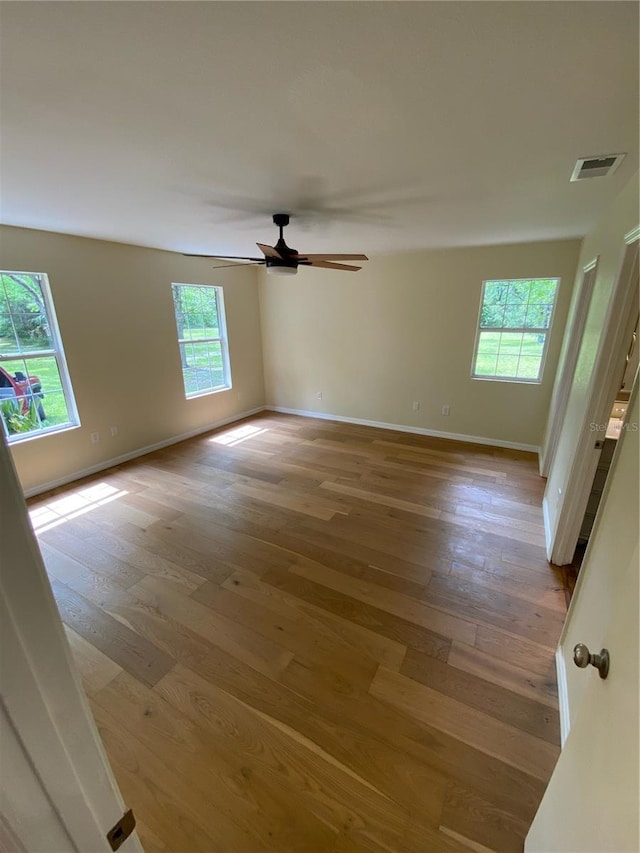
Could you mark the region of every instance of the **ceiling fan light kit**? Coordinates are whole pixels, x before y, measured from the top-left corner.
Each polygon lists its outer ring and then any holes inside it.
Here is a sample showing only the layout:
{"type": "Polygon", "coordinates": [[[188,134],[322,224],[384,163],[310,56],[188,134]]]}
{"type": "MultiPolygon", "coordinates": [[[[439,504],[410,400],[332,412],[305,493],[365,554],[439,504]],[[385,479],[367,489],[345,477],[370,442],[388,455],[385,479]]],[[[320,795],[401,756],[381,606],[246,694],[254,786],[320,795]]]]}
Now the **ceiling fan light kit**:
{"type": "Polygon", "coordinates": [[[267,274],[284,276],[282,275],[296,275],[298,270],[296,263],[291,264],[284,262],[271,261],[266,263],[266,268],[267,274]]]}
{"type": "Polygon", "coordinates": [[[268,274],[281,275],[296,275],[299,266],[309,266],[355,272],[362,267],[340,263],[335,261],[354,260],[369,260],[365,254],[312,254],[304,255],[287,246],[283,234],[283,229],[289,224],[290,216],[286,213],[275,213],[273,217],[273,222],[279,229],[279,238],[274,247],[260,243],[256,244],[263,254],[265,258],[258,258],[242,256],[187,254],[188,257],[193,257],[243,261],[258,265],[264,265],[268,274]]]}

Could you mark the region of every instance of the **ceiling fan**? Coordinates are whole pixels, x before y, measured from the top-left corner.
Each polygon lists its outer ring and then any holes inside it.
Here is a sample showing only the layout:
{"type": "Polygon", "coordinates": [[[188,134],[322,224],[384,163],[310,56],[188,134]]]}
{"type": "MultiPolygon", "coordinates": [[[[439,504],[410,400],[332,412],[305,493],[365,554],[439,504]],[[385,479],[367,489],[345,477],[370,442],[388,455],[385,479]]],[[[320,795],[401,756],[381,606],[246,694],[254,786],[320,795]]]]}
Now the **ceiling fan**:
{"type": "Polygon", "coordinates": [[[273,222],[279,229],[279,239],[274,247],[260,243],[256,244],[263,254],[265,258],[259,258],[240,256],[185,254],[189,257],[210,258],[218,258],[222,260],[234,260],[251,262],[247,265],[256,264],[265,265],[268,273],[282,275],[296,275],[299,266],[306,266],[349,271],[358,271],[362,267],[340,263],[334,261],[355,260],[369,260],[365,254],[302,254],[287,246],[283,234],[283,228],[289,224],[289,214],[276,212],[273,216],[273,222]]]}

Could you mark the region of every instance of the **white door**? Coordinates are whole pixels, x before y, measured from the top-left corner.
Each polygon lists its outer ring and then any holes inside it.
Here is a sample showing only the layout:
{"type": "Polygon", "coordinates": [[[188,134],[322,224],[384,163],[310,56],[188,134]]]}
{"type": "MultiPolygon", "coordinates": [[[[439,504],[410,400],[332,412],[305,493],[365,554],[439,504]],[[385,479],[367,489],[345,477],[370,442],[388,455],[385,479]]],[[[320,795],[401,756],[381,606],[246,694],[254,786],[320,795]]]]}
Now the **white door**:
{"type": "MultiPolygon", "coordinates": [[[[0,735],[2,739],[2,772],[0,776],[0,838],[6,846],[35,853],[99,853],[113,849],[106,835],[126,811],[81,687],[26,510],[25,501],[3,436],[0,440],[0,648],[2,653],[0,676],[0,735]]],[[[119,847],[125,853],[143,853],[135,831],[119,847]]]]}
{"type": "Polygon", "coordinates": [[[524,849],[529,853],[637,853],[640,848],[639,823],[639,654],[638,451],[638,395],[636,386],[629,408],[628,429],[620,440],[558,650],[557,658],[562,710],[563,749],[529,833],[524,849]],[[575,643],[584,642],[594,654],[607,647],[610,654],[610,673],[604,681],[595,668],[578,669],[571,658],[575,643]]]}
{"type": "Polygon", "coordinates": [[[640,225],[625,236],[625,246],[618,274],[611,290],[603,323],[597,336],[592,335],[586,350],[586,359],[583,365],[579,357],[569,401],[569,410],[574,390],[582,401],[572,416],[580,421],[564,425],[558,441],[556,460],[568,428],[573,432],[573,437],[567,440],[563,453],[568,467],[554,465],[550,471],[542,506],[548,523],[547,538],[547,551],[550,561],[560,566],[570,564],[575,550],[600,456],[600,447],[596,445],[592,424],[602,424],[608,422],[623,371],[632,334],[639,311],[640,225]]]}
{"type": "Polygon", "coordinates": [[[597,257],[583,268],[582,281],[570,309],[570,315],[567,325],[568,333],[565,337],[559,363],[561,366],[555,382],[549,412],[549,417],[540,454],[540,475],[547,478],[552,467],[572,385],[597,274],[598,260],[597,257]]]}

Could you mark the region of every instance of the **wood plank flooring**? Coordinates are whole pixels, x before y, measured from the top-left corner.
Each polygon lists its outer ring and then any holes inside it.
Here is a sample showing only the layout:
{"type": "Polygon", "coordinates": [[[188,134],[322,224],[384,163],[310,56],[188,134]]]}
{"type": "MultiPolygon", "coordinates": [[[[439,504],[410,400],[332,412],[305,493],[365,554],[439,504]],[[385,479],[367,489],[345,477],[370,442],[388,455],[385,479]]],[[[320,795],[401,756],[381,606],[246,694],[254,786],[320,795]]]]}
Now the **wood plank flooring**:
{"type": "Polygon", "coordinates": [[[29,502],[30,511],[69,642],[122,793],[135,814],[147,853],[239,853],[313,851],[320,853],[464,853],[468,851],[522,851],[525,836],[559,752],[558,706],[553,657],[566,610],[561,574],[545,562],[540,504],[544,485],[531,454],[291,416],[266,414],[152,454],[29,502]]]}

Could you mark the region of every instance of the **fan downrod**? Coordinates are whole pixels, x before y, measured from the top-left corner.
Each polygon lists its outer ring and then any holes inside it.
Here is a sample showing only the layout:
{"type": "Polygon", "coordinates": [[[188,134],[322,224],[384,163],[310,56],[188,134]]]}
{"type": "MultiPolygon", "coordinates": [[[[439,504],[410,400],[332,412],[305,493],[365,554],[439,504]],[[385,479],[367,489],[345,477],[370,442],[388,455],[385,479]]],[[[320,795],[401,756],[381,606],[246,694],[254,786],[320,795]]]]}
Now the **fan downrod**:
{"type": "Polygon", "coordinates": [[[284,239],[283,232],[283,228],[289,224],[290,218],[289,214],[285,213],[277,213],[273,215],[273,222],[279,229],[279,238],[274,248],[280,252],[283,257],[289,256],[297,253],[295,249],[288,247],[284,239]]]}

